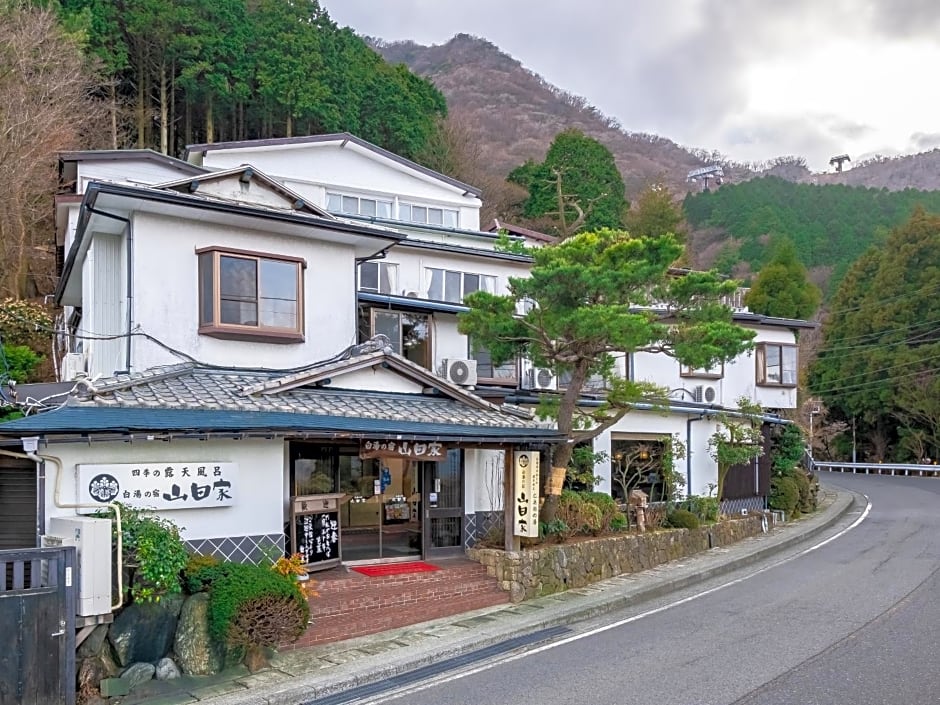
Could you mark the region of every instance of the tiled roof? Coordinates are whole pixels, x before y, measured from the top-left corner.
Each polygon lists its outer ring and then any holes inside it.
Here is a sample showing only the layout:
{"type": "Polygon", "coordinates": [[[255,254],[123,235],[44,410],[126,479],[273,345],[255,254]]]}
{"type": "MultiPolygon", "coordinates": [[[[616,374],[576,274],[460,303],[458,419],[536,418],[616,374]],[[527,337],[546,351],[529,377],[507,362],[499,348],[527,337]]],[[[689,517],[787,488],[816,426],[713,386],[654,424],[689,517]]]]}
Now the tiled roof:
{"type": "MultiPolygon", "coordinates": [[[[240,429],[364,434],[403,433],[415,435],[500,439],[547,438],[558,434],[514,408],[504,410],[461,389],[457,395],[443,379],[439,388],[443,394],[432,395],[334,389],[330,387],[296,386],[307,374],[310,384],[323,379],[328,371],[343,369],[343,363],[335,363],[303,374],[211,368],[185,363],[92,382],[79,382],[63,408],[0,425],[0,435],[17,435],[34,432],[86,433],[135,430],[236,431],[240,429]]],[[[380,362],[381,352],[347,360],[345,365],[359,368],[363,359],[380,362]]],[[[399,356],[389,356],[397,366],[399,356]]]]}

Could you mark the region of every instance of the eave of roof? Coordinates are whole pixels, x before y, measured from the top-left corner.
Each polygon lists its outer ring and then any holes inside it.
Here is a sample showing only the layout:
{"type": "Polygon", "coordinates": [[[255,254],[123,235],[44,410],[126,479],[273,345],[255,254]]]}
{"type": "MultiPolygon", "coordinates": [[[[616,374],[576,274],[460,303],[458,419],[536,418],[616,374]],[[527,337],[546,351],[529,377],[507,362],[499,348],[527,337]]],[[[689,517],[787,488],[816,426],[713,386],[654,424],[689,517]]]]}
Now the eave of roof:
{"type": "Polygon", "coordinates": [[[428,311],[456,314],[469,311],[469,307],[463,305],[404,296],[390,295],[359,291],[357,297],[359,301],[383,305],[405,310],[428,311]]]}
{"type": "Polygon", "coordinates": [[[106,194],[213,211],[268,219],[282,222],[320,227],[335,231],[365,236],[387,241],[390,246],[403,240],[406,236],[392,230],[366,227],[343,221],[306,214],[268,209],[192,196],[174,191],[164,191],[152,188],[102,182],[91,182],[85,192],[81,207],[81,214],[75,236],[54,294],[56,303],[61,303],[61,299],[81,248],[87,226],[99,195],[106,194]]]}
{"type": "Polygon", "coordinates": [[[219,433],[294,434],[307,433],[336,438],[394,437],[398,439],[422,439],[491,442],[555,442],[561,438],[556,429],[525,427],[476,426],[447,423],[426,423],[399,420],[278,412],[88,407],[65,407],[55,411],[29,416],[0,425],[0,437],[20,438],[25,435],[55,435],[76,434],[90,436],[102,434],[150,432],[170,432],[197,435],[219,433]]]}
{"type": "Polygon", "coordinates": [[[58,156],[61,162],[102,161],[144,159],[157,162],[178,170],[195,175],[209,172],[209,170],[186,161],[166,155],[151,149],[120,149],[118,150],[77,150],[60,152],[58,156]]]}
{"type": "Polygon", "coordinates": [[[337,142],[341,143],[350,142],[406,167],[462,190],[467,194],[480,198],[482,190],[419,164],[371,143],[348,132],[317,135],[210,143],[195,144],[187,146],[185,153],[187,161],[196,153],[205,153],[211,151],[216,151],[265,147],[289,146],[320,143],[337,142]]]}

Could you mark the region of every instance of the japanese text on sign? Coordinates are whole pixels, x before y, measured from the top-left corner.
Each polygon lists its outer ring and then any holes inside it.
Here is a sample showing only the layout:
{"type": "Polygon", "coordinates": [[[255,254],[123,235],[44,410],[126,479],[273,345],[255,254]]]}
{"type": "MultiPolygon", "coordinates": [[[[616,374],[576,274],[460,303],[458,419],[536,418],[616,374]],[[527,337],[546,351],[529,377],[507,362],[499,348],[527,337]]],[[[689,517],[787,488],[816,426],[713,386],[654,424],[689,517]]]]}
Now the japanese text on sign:
{"type": "Polygon", "coordinates": [[[540,457],[538,452],[516,451],[514,455],[514,473],[513,534],[517,536],[532,537],[538,537],[539,531],[538,523],[540,471],[539,461],[540,457]]]}
{"type": "Polygon", "coordinates": [[[102,503],[118,502],[134,507],[157,509],[183,509],[223,507],[235,504],[238,475],[238,463],[210,461],[191,462],[120,464],[79,464],[78,490],[81,503],[102,503]]]}
{"type": "Polygon", "coordinates": [[[426,460],[441,461],[445,459],[448,450],[445,445],[437,442],[418,442],[391,440],[367,440],[362,442],[360,450],[360,459],[385,457],[408,458],[419,460],[426,460]]]}

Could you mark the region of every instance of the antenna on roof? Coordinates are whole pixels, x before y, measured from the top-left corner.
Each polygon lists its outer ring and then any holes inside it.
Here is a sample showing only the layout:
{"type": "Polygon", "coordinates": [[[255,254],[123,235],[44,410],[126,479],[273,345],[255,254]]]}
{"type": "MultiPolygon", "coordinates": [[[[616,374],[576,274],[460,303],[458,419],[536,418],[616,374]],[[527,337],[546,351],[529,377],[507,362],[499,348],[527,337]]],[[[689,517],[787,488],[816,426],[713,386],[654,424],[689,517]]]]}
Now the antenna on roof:
{"type": "Polygon", "coordinates": [[[723,181],[724,175],[722,167],[718,165],[711,165],[689,171],[687,175],[687,182],[694,183],[701,179],[703,182],[703,191],[708,191],[708,180],[714,178],[716,185],[721,185],[723,181]]]}
{"type": "Polygon", "coordinates": [[[841,173],[843,170],[843,163],[847,161],[851,161],[848,154],[843,154],[841,155],[833,156],[829,161],[830,166],[834,166],[837,173],[841,173]]]}

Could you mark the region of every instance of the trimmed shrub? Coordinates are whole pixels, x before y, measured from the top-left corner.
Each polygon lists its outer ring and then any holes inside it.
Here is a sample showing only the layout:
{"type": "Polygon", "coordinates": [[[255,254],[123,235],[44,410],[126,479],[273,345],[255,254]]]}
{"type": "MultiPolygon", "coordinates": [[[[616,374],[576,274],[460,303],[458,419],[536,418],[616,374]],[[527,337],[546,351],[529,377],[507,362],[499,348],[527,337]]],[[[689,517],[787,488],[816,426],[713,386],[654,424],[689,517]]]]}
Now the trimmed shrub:
{"type": "Polygon", "coordinates": [[[692,495],[678,504],[678,508],[686,509],[696,515],[699,519],[701,523],[713,523],[718,520],[720,509],[720,504],[717,497],[711,497],[692,495]]]}
{"type": "Polygon", "coordinates": [[[274,646],[295,640],[305,631],[309,618],[309,606],[295,579],[277,573],[266,567],[249,564],[222,563],[201,568],[187,575],[187,587],[209,590],[209,627],[213,637],[230,646],[274,646]]]}
{"type": "Polygon", "coordinates": [[[599,532],[608,532],[614,530],[612,524],[615,517],[621,513],[614,499],[608,494],[601,492],[585,492],[580,496],[589,504],[596,508],[599,512],[599,532]]]}
{"type": "Polygon", "coordinates": [[[784,511],[788,517],[794,515],[799,505],[800,499],[800,488],[797,482],[794,478],[787,476],[774,476],[771,480],[771,491],[769,499],[769,505],[772,509],[784,511]]]}
{"type": "Polygon", "coordinates": [[[668,525],[673,528],[678,528],[695,529],[699,528],[700,524],[699,518],[691,512],[685,509],[677,508],[667,515],[667,519],[668,525]]]}

